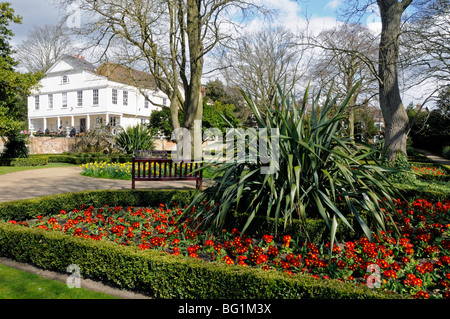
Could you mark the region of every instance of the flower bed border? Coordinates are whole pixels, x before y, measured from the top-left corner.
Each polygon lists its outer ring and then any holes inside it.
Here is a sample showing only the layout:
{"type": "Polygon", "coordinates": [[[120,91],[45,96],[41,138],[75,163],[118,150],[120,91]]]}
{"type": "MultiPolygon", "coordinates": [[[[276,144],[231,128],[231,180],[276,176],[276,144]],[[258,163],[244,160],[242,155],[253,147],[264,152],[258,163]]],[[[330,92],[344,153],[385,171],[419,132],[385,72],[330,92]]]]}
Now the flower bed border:
{"type": "Polygon", "coordinates": [[[108,242],[97,242],[38,229],[29,229],[0,221],[0,255],[31,264],[44,269],[65,272],[69,264],[77,264],[80,268],[82,277],[100,280],[118,287],[144,293],[156,298],[229,299],[357,299],[391,299],[400,297],[393,294],[388,294],[381,291],[336,280],[319,280],[307,275],[298,275],[291,278],[284,274],[274,271],[268,271],[223,265],[180,256],[175,256],[151,250],[140,251],[134,247],[127,247],[108,242]]]}

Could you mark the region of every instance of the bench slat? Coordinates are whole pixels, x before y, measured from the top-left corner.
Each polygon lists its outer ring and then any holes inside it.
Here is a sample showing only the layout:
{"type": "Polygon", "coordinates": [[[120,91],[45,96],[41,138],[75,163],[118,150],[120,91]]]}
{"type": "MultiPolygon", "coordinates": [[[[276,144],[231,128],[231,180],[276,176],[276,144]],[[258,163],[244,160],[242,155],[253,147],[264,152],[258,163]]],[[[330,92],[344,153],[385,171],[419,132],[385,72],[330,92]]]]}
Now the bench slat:
{"type": "Polygon", "coordinates": [[[132,162],[132,189],[135,189],[135,181],[160,181],[195,180],[197,188],[202,189],[202,171],[193,174],[191,173],[200,167],[199,163],[189,163],[183,162],[177,163],[172,161],[172,159],[162,158],[137,158],[133,155],[132,162]],[[145,173],[148,164],[148,174],[145,173]],[[136,170],[136,164],[137,166],[137,173],[136,170]]]}

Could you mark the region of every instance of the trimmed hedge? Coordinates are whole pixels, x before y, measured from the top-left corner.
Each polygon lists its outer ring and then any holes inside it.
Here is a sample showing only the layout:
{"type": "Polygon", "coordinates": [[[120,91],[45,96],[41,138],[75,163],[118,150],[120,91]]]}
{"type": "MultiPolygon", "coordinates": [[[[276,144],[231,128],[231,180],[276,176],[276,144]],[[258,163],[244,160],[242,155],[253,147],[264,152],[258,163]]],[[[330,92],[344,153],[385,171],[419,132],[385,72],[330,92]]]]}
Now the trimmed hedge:
{"type": "Polygon", "coordinates": [[[80,207],[80,205],[100,207],[105,205],[112,206],[156,206],[161,203],[166,204],[179,203],[180,205],[189,203],[195,191],[193,190],[152,190],[138,189],[136,190],[101,190],[66,193],[41,197],[37,198],[0,203],[0,220],[13,220],[21,221],[36,217],[37,215],[48,216],[60,213],[61,210],[72,210],[80,207]]]}
{"type": "Polygon", "coordinates": [[[212,299],[216,298],[237,299],[245,298],[252,299],[291,299],[295,298],[310,299],[327,299],[338,298],[345,299],[399,298],[400,297],[362,286],[346,284],[336,280],[317,280],[310,276],[298,275],[292,278],[279,272],[222,265],[211,262],[206,262],[182,256],[175,256],[152,250],[139,251],[136,247],[121,246],[110,242],[98,242],[69,236],[56,232],[26,228],[21,226],[0,222],[0,255],[33,264],[44,269],[65,272],[69,264],[77,264],[80,268],[82,277],[104,281],[119,287],[148,294],[157,298],[202,298],[212,299]]]}
{"type": "Polygon", "coordinates": [[[1,158],[0,161],[0,166],[13,166],[17,167],[32,166],[43,166],[48,164],[49,158],[45,156],[41,156],[43,157],[39,157],[17,158],[1,158]]]}

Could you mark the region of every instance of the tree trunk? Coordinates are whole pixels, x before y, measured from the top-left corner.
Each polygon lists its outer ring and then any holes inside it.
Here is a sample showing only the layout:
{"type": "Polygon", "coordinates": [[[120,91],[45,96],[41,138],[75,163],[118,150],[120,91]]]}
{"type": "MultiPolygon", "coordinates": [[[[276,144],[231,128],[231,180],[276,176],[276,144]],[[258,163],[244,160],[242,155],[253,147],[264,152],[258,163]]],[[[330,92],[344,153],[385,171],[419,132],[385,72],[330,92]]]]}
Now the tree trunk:
{"type": "Polygon", "coordinates": [[[203,70],[203,45],[201,37],[201,27],[200,4],[200,0],[187,0],[187,31],[189,51],[190,83],[187,89],[184,110],[185,117],[183,126],[191,132],[193,156],[194,159],[201,159],[201,142],[202,140],[201,123],[203,115],[203,101],[201,91],[201,82],[203,70]]]}
{"type": "Polygon", "coordinates": [[[398,81],[399,38],[401,27],[401,17],[404,11],[413,0],[406,0],[400,1],[394,0],[377,0],[380,9],[382,24],[382,28],[379,55],[379,76],[381,80],[379,88],[380,102],[380,106],[382,111],[386,129],[385,134],[385,139],[388,163],[393,163],[400,155],[406,155],[406,145],[408,121],[408,117],[401,99],[398,81]]]}

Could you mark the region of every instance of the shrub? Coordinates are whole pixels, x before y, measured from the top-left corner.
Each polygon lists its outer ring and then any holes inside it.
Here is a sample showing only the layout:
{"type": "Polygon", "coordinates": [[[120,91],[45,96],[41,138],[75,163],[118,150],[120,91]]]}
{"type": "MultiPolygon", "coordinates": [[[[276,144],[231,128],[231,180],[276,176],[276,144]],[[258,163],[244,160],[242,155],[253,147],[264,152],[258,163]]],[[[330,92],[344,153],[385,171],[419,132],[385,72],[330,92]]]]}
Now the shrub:
{"type": "Polygon", "coordinates": [[[442,156],[447,159],[450,159],[450,144],[449,146],[445,146],[442,151],[442,156]]]}
{"type": "Polygon", "coordinates": [[[18,133],[14,133],[9,135],[4,147],[3,153],[1,154],[1,158],[7,159],[12,158],[27,158],[29,155],[29,150],[26,144],[27,136],[24,134],[18,133]]]}
{"type": "Polygon", "coordinates": [[[151,132],[147,126],[141,125],[136,126],[127,128],[119,133],[116,138],[117,147],[127,154],[133,154],[134,151],[139,150],[154,150],[153,138],[151,132]]]}
{"type": "Polygon", "coordinates": [[[14,166],[18,167],[33,166],[43,166],[48,164],[48,157],[44,156],[40,157],[20,158],[0,158],[0,166],[14,166]]]}
{"type": "Polygon", "coordinates": [[[0,255],[15,259],[21,262],[31,263],[44,269],[66,272],[67,266],[71,264],[79,265],[82,278],[89,278],[103,281],[118,287],[146,293],[157,298],[198,298],[209,299],[216,298],[239,299],[243,298],[254,299],[284,299],[288,298],[317,299],[350,299],[399,298],[394,294],[388,294],[363,286],[345,283],[335,280],[319,280],[307,275],[298,275],[293,278],[275,271],[264,271],[260,269],[249,269],[206,262],[182,256],[175,256],[152,250],[139,251],[136,247],[127,247],[106,241],[98,242],[38,229],[32,229],[0,222],[0,255]]]}
{"type": "MultiPolygon", "coordinates": [[[[249,161],[247,157],[242,161],[228,161],[217,164],[216,174],[211,178],[215,183],[197,196],[191,205],[207,200],[211,209],[200,216],[207,222],[212,221],[219,226],[223,224],[229,212],[239,212],[249,214],[243,232],[250,225],[255,216],[273,217],[276,232],[280,217],[285,227],[291,223],[293,219],[298,219],[303,226],[308,218],[318,218],[324,220],[330,235],[330,242],[334,242],[339,223],[352,229],[349,218],[355,219],[368,238],[372,238],[366,219],[361,216],[360,211],[368,211],[367,217],[376,225],[378,230],[386,229],[384,217],[380,213],[379,201],[391,206],[391,211],[396,212],[390,199],[394,196],[400,196],[389,184],[384,174],[395,170],[376,165],[360,164],[369,161],[377,162],[373,156],[378,151],[368,145],[355,142],[343,135],[344,130],[340,125],[346,107],[356,87],[339,106],[336,98],[332,99],[329,92],[323,106],[319,108],[319,94],[312,102],[312,112],[309,118],[305,117],[308,90],[306,90],[302,105],[297,107],[294,97],[290,98],[280,90],[280,98],[275,100],[274,108],[266,108],[262,115],[251,99],[246,96],[246,100],[253,111],[260,129],[269,132],[279,129],[279,161],[271,160],[275,174],[260,174],[265,165],[261,161],[249,161]],[[330,111],[337,108],[332,116],[330,111]]],[[[268,149],[273,154],[277,147],[270,135],[267,139],[268,149]]],[[[252,135],[244,148],[257,152],[252,146],[257,137],[252,135]]],[[[265,158],[258,152],[258,158],[265,158]]]]}
{"type": "Polygon", "coordinates": [[[149,206],[158,205],[161,203],[171,203],[176,202],[180,204],[188,204],[193,196],[193,191],[189,190],[99,190],[95,191],[86,191],[53,195],[30,199],[0,203],[0,220],[8,220],[13,219],[19,221],[33,218],[37,215],[47,216],[57,214],[62,210],[70,210],[78,208],[82,205],[99,207],[104,205],[125,206],[149,206]]]}
{"type": "Polygon", "coordinates": [[[92,129],[84,134],[85,135],[80,136],[72,146],[72,151],[75,153],[96,152],[100,153],[101,152],[105,154],[111,154],[117,150],[115,139],[110,126],[97,126],[92,129]]]}

